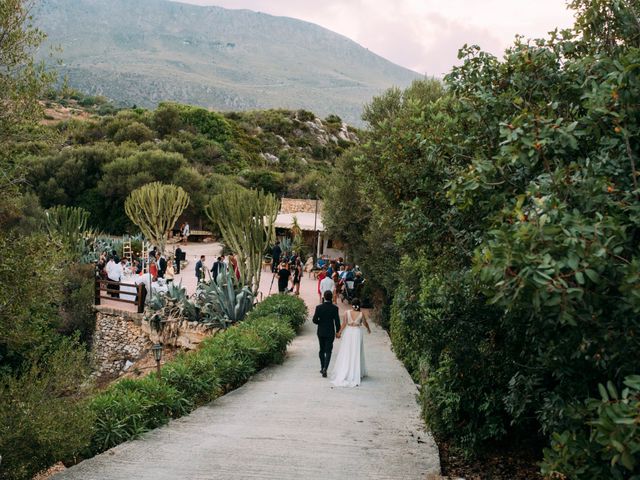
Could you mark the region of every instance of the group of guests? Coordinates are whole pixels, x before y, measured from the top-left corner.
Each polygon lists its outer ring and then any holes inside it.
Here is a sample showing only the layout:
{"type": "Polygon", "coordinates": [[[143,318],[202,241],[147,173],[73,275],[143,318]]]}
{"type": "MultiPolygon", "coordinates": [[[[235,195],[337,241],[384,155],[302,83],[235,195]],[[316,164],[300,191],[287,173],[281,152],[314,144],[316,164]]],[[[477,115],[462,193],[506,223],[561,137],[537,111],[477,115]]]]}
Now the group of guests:
{"type": "Polygon", "coordinates": [[[352,265],[345,263],[343,258],[330,259],[324,254],[314,266],[311,256],[306,263],[296,252],[282,252],[280,242],[276,242],[271,252],[272,256],[272,272],[278,277],[278,289],[279,293],[292,292],[299,296],[300,285],[304,270],[319,270],[317,277],[318,284],[317,290],[321,302],[324,297],[324,292],[331,291],[334,304],[344,288],[351,288],[353,295],[358,295],[364,281],[363,273],[352,265]]]}
{"type": "MultiPolygon", "coordinates": [[[[130,262],[126,257],[120,258],[115,249],[110,252],[106,251],[101,253],[96,266],[96,274],[98,278],[107,281],[107,287],[110,297],[119,298],[120,283],[124,281],[126,277],[143,274],[145,265],[141,255],[137,252],[132,256],[134,257],[130,262]]],[[[156,282],[160,277],[167,283],[171,283],[175,275],[180,273],[180,261],[173,258],[180,259],[182,256],[182,251],[179,246],[173,255],[166,256],[162,254],[155,247],[149,252],[148,259],[148,271],[151,277],[151,282],[156,282]]]]}
{"type": "Polygon", "coordinates": [[[319,259],[317,265],[320,269],[318,276],[318,286],[317,291],[321,302],[324,297],[324,293],[328,291],[332,292],[333,303],[337,302],[337,299],[344,289],[349,288],[353,289],[352,296],[359,296],[361,288],[364,282],[364,278],[362,272],[355,269],[353,265],[344,263],[343,257],[334,260],[330,260],[325,257],[319,259]]]}
{"type": "MultiPolygon", "coordinates": [[[[218,282],[218,275],[222,272],[230,272],[232,269],[237,280],[240,280],[240,274],[237,257],[233,254],[229,255],[230,256],[221,255],[216,258],[210,270],[212,280],[217,284],[218,282]]],[[[207,269],[206,262],[206,256],[202,254],[195,266],[195,272],[198,282],[204,281],[207,269]]]]}

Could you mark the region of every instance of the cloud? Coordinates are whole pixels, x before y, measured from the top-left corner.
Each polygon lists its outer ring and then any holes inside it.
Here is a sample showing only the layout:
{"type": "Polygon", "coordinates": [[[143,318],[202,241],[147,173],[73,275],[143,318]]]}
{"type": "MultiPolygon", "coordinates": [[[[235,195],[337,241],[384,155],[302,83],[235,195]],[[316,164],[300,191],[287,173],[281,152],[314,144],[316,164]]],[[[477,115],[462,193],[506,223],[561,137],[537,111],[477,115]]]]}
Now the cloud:
{"type": "Polygon", "coordinates": [[[572,12],[567,11],[562,0],[447,0],[325,0],[321,2],[314,0],[181,0],[188,3],[203,5],[216,5],[227,8],[242,8],[280,16],[287,16],[315,23],[348,37],[374,52],[396,63],[428,75],[440,76],[449,70],[453,64],[458,64],[457,50],[465,44],[478,44],[485,50],[498,56],[512,43],[517,33],[529,38],[541,37],[556,27],[566,28],[572,24],[572,12]]]}

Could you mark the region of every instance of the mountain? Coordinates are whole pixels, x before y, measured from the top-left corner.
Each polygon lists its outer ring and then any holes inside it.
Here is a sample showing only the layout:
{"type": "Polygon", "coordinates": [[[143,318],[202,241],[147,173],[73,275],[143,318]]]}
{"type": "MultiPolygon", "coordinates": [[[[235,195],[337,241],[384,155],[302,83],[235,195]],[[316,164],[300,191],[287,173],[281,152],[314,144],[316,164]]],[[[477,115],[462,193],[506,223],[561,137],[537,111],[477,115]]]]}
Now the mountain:
{"type": "Polygon", "coordinates": [[[69,85],[91,94],[101,94],[124,104],[152,107],[165,99],[223,110],[247,110],[269,108],[307,109],[323,116],[334,113],[351,123],[359,124],[363,105],[376,95],[392,86],[405,87],[421,75],[390,62],[345,37],[308,22],[250,11],[188,5],[164,0],[42,0],[35,12],[36,23],[48,34],[47,44],[62,47],[60,66],[52,63],[62,76],[67,76],[69,85]]]}

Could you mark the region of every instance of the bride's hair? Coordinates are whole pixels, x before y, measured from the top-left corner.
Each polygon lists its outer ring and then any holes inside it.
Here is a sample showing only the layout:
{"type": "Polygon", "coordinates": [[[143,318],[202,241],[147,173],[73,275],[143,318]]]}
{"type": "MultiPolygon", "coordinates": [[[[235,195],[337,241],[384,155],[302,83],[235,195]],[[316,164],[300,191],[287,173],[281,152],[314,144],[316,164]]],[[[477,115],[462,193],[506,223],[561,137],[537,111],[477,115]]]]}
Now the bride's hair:
{"type": "Polygon", "coordinates": [[[355,311],[360,311],[361,305],[361,303],[359,299],[357,298],[353,298],[351,303],[352,307],[355,311]]]}

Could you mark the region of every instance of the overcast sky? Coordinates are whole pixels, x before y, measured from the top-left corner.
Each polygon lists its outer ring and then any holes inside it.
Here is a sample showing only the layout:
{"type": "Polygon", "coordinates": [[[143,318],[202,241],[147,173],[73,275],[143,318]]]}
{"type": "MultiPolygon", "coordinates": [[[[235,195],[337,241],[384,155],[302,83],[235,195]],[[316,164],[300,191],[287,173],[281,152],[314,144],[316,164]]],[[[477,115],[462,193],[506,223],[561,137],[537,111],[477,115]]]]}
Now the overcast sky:
{"type": "Polygon", "coordinates": [[[244,8],[280,16],[287,16],[315,23],[348,37],[374,52],[394,62],[423,74],[441,76],[457,61],[457,50],[464,44],[478,44],[485,50],[500,56],[506,47],[511,44],[516,34],[521,34],[528,38],[538,38],[556,27],[565,28],[573,24],[573,12],[566,10],[565,0],[179,0],[188,3],[203,5],[216,5],[227,8],[239,9],[244,8]]]}

